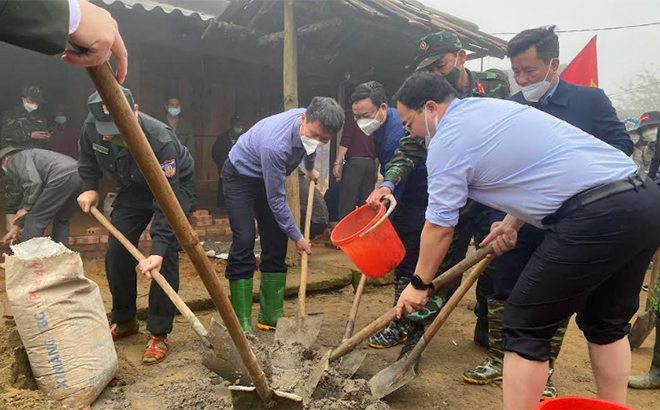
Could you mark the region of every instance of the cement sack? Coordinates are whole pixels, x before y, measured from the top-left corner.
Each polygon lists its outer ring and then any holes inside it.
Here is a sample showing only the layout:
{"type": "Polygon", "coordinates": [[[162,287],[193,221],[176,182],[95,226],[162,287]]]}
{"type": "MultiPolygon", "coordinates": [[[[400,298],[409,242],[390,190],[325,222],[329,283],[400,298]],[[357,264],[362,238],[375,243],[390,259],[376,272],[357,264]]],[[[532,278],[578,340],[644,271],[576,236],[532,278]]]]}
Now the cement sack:
{"type": "Polygon", "coordinates": [[[39,388],[51,398],[60,401],[65,409],[77,409],[93,403],[105,387],[115,376],[117,369],[117,357],[98,286],[84,276],[82,261],[78,254],[47,238],[35,238],[12,247],[14,255],[6,257],[6,283],[8,296],[18,330],[28,355],[32,370],[39,388]]]}

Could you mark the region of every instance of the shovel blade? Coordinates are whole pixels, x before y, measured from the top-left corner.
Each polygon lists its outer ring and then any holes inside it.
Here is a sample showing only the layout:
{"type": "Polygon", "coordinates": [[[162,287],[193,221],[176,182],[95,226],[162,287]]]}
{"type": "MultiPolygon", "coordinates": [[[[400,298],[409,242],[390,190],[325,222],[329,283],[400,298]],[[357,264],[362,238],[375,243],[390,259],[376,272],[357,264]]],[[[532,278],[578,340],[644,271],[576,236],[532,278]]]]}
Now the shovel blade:
{"type": "Polygon", "coordinates": [[[273,391],[276,404],[272,407],[265,404],[257,392],[256,387],[236,386],[229,386],[232,402],[234,410],[259,410],[263,409],[290,410],[303,410],[302,398],[296,395],[277,391],[273,391]]]}
{"type": "Polygon", "coordinates": [[[347,378],[352,377],[359,369],[366,358],[368,352],[364,351],[354,351],[349,354],[341,358],[339,364],[342,374],[347,378]]]}
{"type": "Polygon", "coordinates": [[[410,360],[411,355],[396,362],[378,373],[368,382],[373,396],[378,399],[382,399],[405,385],[414,379],[416,376],[414,369],[414,362],[410,360]]]}
{"type": "Polygon", "coordinates": [[[203,353],[203,365],[220,376],[224,379],[231,383],[252,384],[247,370],[243,364],[241,359],[231,339],[225,326],[212,317],[210,326],[207,333],[207,339],[211,346],[210,348],[206,348],[203,353]]]}
{"type": "Polygon", "coordinates": [[[643,343],[652,331],[655,325],[654,315],[653,315],[651,310],[647,310],[638,316],[634,323],[628,336],[630,345],[632,350],[639,348],[643,343]]]}
{"type": "Polygon", "coordinates": [[[308,377],[303,389],[300,393],[302,397],[305,402],[309,401],[312,397],[319,383],[329,368],[329,359],[332,352],[330,348],[324,355],[315,368],[308,377]]]}
{"type": "Polygon", "coordinates": [[[298,343],[309,349],[314,343],[322,327],[323,318],[323,314],[311,314],[304,317],[297,316],[294,318],[281,317],[278,321],[276,329],[275,339],[285,345],[292,345],[298,343]]]}

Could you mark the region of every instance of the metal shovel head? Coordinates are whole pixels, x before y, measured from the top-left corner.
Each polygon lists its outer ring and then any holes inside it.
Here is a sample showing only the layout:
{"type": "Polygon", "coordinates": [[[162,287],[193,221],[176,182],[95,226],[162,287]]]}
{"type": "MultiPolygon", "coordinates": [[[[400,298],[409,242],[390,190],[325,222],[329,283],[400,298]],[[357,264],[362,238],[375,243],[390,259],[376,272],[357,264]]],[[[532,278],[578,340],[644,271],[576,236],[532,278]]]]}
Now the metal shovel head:
{"type": "Polygon", "coordinates": [[[205,367],[221,376],[222,378],[231,383],[252,384],[247,370],[243,364],[240,356],[225,326],[212,317],[210,326],[207,333],[207,339],[212,347],[204,349],[202,362],[205,367]]]}
{"type": "Polygon", "coordinates": [[[340,359],[339,366],[341,369],[342,375],[348,378],[352,377],[359,369],[366,358],[368,351],[358,351],[354,350],[354,351],[344,356],[340,359]]]}
{"type": "Polygon", "coordinates": [[[276,329],[275,339],[280,342],[287,345],[292,345],[298,343],[309,349],[314,343],[317,337],[320,332],[323,320],[323,314],[310,314],[303,317],[299,315],[293,318],[281,317],[278,321],[276,329]]]}
{"type": "Polygon", "coordinates": [[[416,375],[414,368],[414,361],[408,359],[413,355],[409,355],[384,369],[374,376],[372,378],[369,382],[369,384],[372,394],[375,398],[380,399],[385,397],[402,387],[414,379],[416,375]]]}
{"type": "Polygon", "coordinates": [[[652,309],[644,312],[639,315],[635,321],[628,336],[630,345],[632,350],[639,348],[643,343],[649,335],[653,329],[655,325],[655,316],[652,309]]]}
{"type": "Polygon", "coordinates": [[[331,349],[328,349],[319,362],[315,368],[308,377],[303,389],[300,393],[304,401],[309,401],[312,397],[316,388],[323,377],[329,368],[329,361],[332,351],[331,349]]]}
{"type": "Polygon", "coordinates": [[[276,403],[272,406],[265,404],[257,392],[256,387],[238,386],[229,386],[232,402],[234,410],[259,410],[263,409],[292,410],[303,410],[303,405],[302,398],[294,394],[282,392],[274,390],[274,399],[276,403]]]}

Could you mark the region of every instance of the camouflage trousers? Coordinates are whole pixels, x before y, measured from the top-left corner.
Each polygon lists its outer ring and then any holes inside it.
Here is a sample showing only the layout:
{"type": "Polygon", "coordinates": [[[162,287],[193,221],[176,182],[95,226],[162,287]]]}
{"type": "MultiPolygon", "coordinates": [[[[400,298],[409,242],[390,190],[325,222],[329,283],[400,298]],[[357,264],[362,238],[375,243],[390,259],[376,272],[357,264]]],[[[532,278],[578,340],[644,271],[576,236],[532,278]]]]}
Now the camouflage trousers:
{"type": "MultiPolygon", "coordinates": [[[[504,312],[505,301],[501,301],[493,299],[488,299],[488,353],[490,358],[501,366],[503,365],[504,356],[502,334],[502,323],[504,312]]],[[[550,367],[550,374],[553,373],[554,364],[559,354],[567,328],[570,319],[562,323],[550,341],[551,346],[550,367]]]]}

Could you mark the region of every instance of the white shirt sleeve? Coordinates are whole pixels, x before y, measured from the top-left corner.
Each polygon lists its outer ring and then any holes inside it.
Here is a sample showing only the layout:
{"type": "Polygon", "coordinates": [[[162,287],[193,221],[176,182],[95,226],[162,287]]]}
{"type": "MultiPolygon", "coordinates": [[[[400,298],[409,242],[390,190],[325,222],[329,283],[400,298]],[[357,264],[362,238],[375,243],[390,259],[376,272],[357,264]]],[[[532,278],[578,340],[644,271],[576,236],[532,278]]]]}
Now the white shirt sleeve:
{"type": "Polygon", "coordinates": [[[69,4],[69,35],[75,32],[78,28],[80,23],[81,17],[81,13],[80,6],[77,0],[68,0],[69,4]]]}
{"type": "Polygon", "coordinates": [[[474,166],[471,160],[467,154],[457,149],[445,146],[441,141],[435,141],[431,145],[427,156],[428,188],[429,199],[426,214],[426,220],[436,225],[447,227],[452,227],[457,225],[459,217],[459,210],[467,203],[469,182],[472,178],[474,166]]]}

